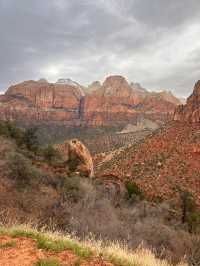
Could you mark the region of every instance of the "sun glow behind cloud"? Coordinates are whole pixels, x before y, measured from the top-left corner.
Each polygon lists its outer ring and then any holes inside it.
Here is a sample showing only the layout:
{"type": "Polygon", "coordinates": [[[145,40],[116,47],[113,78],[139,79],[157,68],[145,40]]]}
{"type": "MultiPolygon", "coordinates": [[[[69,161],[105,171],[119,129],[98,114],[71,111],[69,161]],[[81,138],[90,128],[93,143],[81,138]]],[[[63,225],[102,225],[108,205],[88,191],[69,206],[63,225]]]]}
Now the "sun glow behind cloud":
{"type": "Polygon", "coordinates": [[[50,65],[46,67],[40,71],[41,75],[41,77],[43,77],[50,81],[54,82],[60,75],[61,71],[61,66],[54,65],[50,65]]]}

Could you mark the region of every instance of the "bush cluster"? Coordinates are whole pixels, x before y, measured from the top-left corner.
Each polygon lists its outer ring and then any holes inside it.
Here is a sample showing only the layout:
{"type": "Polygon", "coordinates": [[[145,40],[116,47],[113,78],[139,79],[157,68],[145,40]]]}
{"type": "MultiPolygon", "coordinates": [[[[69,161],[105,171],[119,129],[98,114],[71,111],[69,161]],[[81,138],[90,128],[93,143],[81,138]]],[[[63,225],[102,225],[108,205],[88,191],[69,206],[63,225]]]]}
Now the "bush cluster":
{"type": "Polygon", "coordinates": [[[6,121],[0,121],[0,135],[3,136],[14,139],[15,140],[17,145],[21,147],[25,146],[24,147],[31,151],[36,152],[39,147],[39,144],[37,134],[37,128],[34,127],[26,129],[22,129],[18,127],[17,126],[14,122],[6,121]]]}
{"type": "Polygon", "coordinates": [[[129,180],[125,182],[125,186],[127,193],[129,199],[138,197],[139,199],[143,199],[144,197],[143,193],[139,187],[136,183],[129,180]]]}
{"type": "Polygon", "coordinates": [[[32,165],[31,161],[21,154],[19,153],[10,153],[8,157],[8,162],[9,176],[14,180],[21,186],[27,185],[30,184],[33,179],[38,177],[41,175],[40,174],[39,170],[32,165]]]}
{"type": "Polygon", "coordinates": [[[200,212],[199,212],[192,194],[187,191],[180,191],[181,206],[182,214],[182,223],[187,225],[189,233],[200,233],[200,212]]]}

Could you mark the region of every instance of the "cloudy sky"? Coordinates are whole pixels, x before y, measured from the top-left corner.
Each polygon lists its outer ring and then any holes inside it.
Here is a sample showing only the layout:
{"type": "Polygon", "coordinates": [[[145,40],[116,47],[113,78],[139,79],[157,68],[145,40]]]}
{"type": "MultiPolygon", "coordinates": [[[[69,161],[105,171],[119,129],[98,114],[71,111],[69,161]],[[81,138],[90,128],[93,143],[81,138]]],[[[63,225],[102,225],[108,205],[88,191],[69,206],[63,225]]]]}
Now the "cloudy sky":
{"type": "Polygon", "coordinates": [[[120,74],[124,76],[130,81],[139,82],[145,87],[151,89],[169,89],[181,96],[186,96],[191,93],[194,82],[200,78],[200,0],[194,0],[61,0],[0,0],[0,90],[4,90],[11,84],[24,80],[44,77],[53,82],[61,77],[70,78],[85,85],[95,80],[103,81],[106,76],[112,74],[120,74]]]}

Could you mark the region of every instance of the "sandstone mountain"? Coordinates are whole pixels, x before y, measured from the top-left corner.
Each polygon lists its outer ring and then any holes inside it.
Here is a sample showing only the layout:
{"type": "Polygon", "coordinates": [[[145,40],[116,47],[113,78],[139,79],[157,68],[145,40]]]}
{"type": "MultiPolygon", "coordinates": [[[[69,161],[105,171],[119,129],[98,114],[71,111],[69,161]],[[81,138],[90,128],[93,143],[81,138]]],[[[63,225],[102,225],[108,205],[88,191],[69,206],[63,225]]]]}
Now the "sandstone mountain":
{"type": "Polygon", "coordinates": [[[32,122],[36,121],[41,122],[55,121],[59,122],[60,121],[68,123],[69,125],[74,124],[79,118],[80,106],[80,102],[83,96],[83,94],[80,88],[74,86],[63,84],[55,84],[38,81],[26,81],[24,82],[10,87],[4,95],[0,97],[0,115],[1,119],[17,120],[22,121],[32,122]]]}
{"type": "Polygon", "coordinates": [[[194,90],[192,94],[187,100],[186,104],[178,106],[175,112],[174,119],[174,120],[179,121],[185,121],[193,123],[199,123],[200,121],[200,81],[198,81],[195,85],[194,90]]]}
{"type": "Polygon", "coordinates": [[[85,103],[84,118],[87,124],[95,126],[98,126],[114,124],[120,124],[135,123],[139,115],[143,114],[144,117],[153,119],[154,120],[165,120],[169,118],[173,113],[178,101],[179,105],[180,103],[177,98],[177,103],[172,102],[170,97],[166,98],[162,97],[161,98],[159,93],[152,94],[143,88],[138,84],[133,83],[129,84],[124,77],[120,76],[110,76],[104,81],[103,85],[86,96],[85,103]]]}
{"type": "Polygon", "coordinates": [[[137,117],[142,114],[144,117],[164,121],[171,117],[176,106],[179,102],[174,96],[167,94],[151,93],[142,88],[139,84],[135,83],[129,84],[125,78],[121,76],[109,76],[103,83],[95,82],[86,88],[76,82],[69,79],[60,79],[55,83],[49,83],[44,79],[37,81],[27,81],[10,87],[5,94],[0,96],[0,120],[7,120],[5,119],[21,121],[28,123],[61,123],[67,126],[101,126],[124,125],[137,121],[137,117]]]}

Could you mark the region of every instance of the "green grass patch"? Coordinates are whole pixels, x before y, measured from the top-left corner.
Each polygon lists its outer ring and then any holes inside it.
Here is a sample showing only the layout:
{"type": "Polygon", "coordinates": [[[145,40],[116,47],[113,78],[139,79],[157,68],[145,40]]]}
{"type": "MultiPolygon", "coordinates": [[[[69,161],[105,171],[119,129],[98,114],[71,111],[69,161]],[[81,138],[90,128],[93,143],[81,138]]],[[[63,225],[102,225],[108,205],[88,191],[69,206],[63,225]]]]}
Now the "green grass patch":
{"type": "Polygon", "coordinates": [[[9,230],[9,229],[0,228],[0,235],[8,235],[14,238],[23,237],[30,238],[35,240],[39,249],[41,249],[54,252],[61,252],[67,250],[69,250],[79,257],[85,259],[92,257],[93,253],[89,247],[86,247],[80,244],[76,241],[71,239],[58,237],[57,238],[52,237],[47,234],[38,232],[39,231],[24,228],[22,227],[18,227],[14,228],[9,230]]]}
{"type": "Polygon", "coordinates": [[[0,244],[0,249],[4,249],[11,248],[16,246],[16,242],[14,241],[10,241],[2,244],[0,244]]]}
{"type": "Polygon", "coordinates": [[[13,230],[9,232],[9,235],[14,238],[20,237],[24,237],[34,239],[38,240],[37,239],[39,235],[40,234],[34,231],[28,231],[24,229],[13,229],[13,230]]]}
{"type": "Polygon", "coordinates": [[[51,258],[49,259],[41,259],[34,265],[37,266],[60,266],[61,265],[57,259],[51,258]]]}
{"type": "Polygon", "coordinates": [[[61,239],[54,240],[49,238],[44,235],[39,235],[39,237],[37,239],[37,244],[39,249],[42,249],[55,252],[61,252],[65,250],[70,250],[76,255],[82,258],[88,258],[92,256],[92,253],[90,249],[82,246],[71,240],[63,239],[65,240],[61,239]]]}

